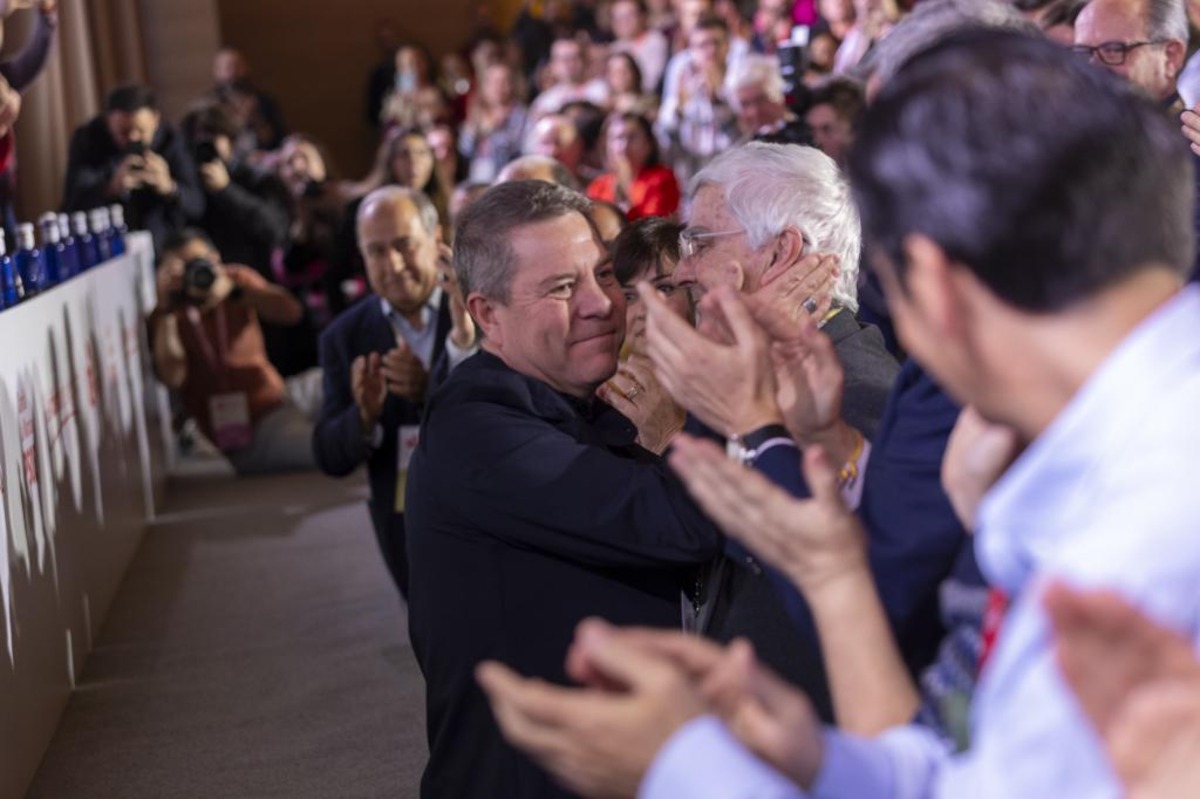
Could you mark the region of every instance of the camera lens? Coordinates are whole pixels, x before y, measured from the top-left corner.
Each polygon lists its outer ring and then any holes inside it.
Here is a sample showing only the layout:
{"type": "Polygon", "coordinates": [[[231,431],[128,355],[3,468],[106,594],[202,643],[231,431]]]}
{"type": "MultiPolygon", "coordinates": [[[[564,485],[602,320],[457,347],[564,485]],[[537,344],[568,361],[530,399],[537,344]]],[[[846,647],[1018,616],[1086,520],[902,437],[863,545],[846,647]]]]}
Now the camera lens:
{"type": "Polygon", "coordinates": [[[206,293],[211,289],[216,279],[216,273],[215,268],[211,262],[203,258],[196,258],[185,262],[184,281],[185,289],[190,293],[206,293]]]}

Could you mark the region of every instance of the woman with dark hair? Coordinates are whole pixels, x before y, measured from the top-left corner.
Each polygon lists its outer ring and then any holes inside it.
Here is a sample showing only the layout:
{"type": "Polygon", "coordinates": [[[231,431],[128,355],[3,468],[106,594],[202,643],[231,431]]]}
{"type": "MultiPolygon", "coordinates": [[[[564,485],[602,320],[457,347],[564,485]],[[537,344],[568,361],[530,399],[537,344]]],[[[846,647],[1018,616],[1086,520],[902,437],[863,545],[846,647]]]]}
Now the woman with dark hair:
{"type": "Polygon", "coordinates": [[[614,203],[623,209],[631,221],[650,216],[672,217],[678,209],[680,201],[680,191],[673,171],[660,163],[658,145],[648,121],[642,115],[627,113],[614,113],[607,119],[603,136],[605,142],[607,172],[592,182],[587,191],[590,198],[614,203]]]}
{"type": "Polygon", "coordinates": [[[425,135],[433,153],[436,175],[441,188],[449,190],[466,180],[469,174],[469,163],[459,152],[459,133],[453,125],[440,124],[428,129],[425,135]]]}
{"type": "MultiPolygon", "coordinates": [[[[335,179],[334,168],[323,145],[313,137],[298,133],[286,137],[275,158],[274,172],[286,189],[289,209],[289,227],[286,244],[272,260],[272,271],[276,280],[290,289],[301,299],[315,325],[320,328],[330,321],[338,297],[328,287],[329,274],[336,259],[338,237],[346,201],[352,190],[348,185],[335,179]]],[[[315,365],[315,338],[312,344],[312,360],[315,365]]]]}
{"type": "Polygon", "coordinates": [[[686,291],[677,286],[671,276],[680,257],[679,238],[683,226],[669,220],[660,218],[644,218],[630,225],[617,237],[612,246],[614,272],[624,291],[627,303],[625,337],[617,373],[600,388],[599,396],[634,422],[639,431],[638,442],[646,448],[661,454],[684,425],[685,413],[660,383],[645,350],[646,313],[636,287],[638,283],[647,282],[661,294],[671,308],[682,317],[692,319],[692,308],[686,291]]]}
{"type": "Polygon", "coordinates": [[[395,129],[388,134],[378,151],[372,173],[358,187],[359,197],[347,206],[338,242],[338,256],[331,277],[339,291],[340,299],[333,309],[338,312],[361,297],[367,290],[364,264],[358,247],[356,220],[358,210],[364,198],[375,189],[388,185],[396,185],[422,191],[433,204],[443,225],[447,224],[449,210],[449,191],[444,188],[436,170],[434,154],[423,132],[416,128],[395,129]]]}
{"type": "Polygon", "coordinates": [[[393,184],[422,191],[431,200],[438,211],[440,219],[445,221],[448,210],[448,188],[444,187],[437,173],[433,151],[425,135],[420,129],[400,129],[385,141],[385,179],[381,185],[393,184]]]}
{"type": "Polygon", "coordinates": [[[656,115],[659,103],[655,95],[642,92],[643,75],[637,61],[627,52],[619,51],[610,53],[605,60],[603,79],[609,88],[612,111],[619,113],[632,113],[641,114],[651,121],[656,115]]]}
{"type": "Polygon", "coordinates": [[[684,226],[665,218],[647,217],[632,223],[619,234],[612,245],[615,277],[623,288],[627,304],[625,340],[623,354],[645,354],[645,312],[636,289],[638,283],[647,282],[659,292],[667,303],[679,316],[691,320],[693,315],[692,305],[687,291],[677,286],[672,276],[680,257],[679,238],[684,226]]]}

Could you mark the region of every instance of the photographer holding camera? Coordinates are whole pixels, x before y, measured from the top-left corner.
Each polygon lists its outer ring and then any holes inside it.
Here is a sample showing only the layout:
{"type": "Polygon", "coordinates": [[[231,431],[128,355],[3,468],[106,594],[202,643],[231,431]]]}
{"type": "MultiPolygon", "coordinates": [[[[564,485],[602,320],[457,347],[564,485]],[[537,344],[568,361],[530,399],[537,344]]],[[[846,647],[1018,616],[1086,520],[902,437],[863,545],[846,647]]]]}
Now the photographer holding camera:
{"type": "MultiPolygon", "coordinates": [[[[287,189],[274,174],[257,169],[236,158],[234,143],[239,131],[237,123],[223,106],[209,104],[193,110],[182,121],[181,130],[197,168],[200,182],[205,194],[205,209],[199,225],[212,239],[218,251],[231,262],[247,265],[272,282],[288,285],[287,275],[276,270],[273,259],[288,243],[289,217],[287,189]]],[[[316,365],[316,330],[310,315],[306,314],[298,323],[284,327],[264,321],[263,325],[269,360],[285,377],[299,373],[316,365]]]]}
{"type": "Polygon", "coordinates": [[[299,302],[285,289],[272,284],[248,266],[225,264],[207,236],[195,228],[172,233],[164,242],[164,255],[157,274],[158,304],[149,321],[155,372],[162,383],[179,393],[184,409],[195,419],[201,431],[225,454],[239,476],[312,468],[314,464],[311,442],[313,423],[289,398],[289,385],[268,360],[259,319],[281,325],[295,324],[304,312],[299,302]]]}
{"type": "Polygon", "coordinates": [[[126,220],[131,229],[146,229],[153,235],[156,252],[161,252],[168,232],[200,219],[204,211],[204,196],[198,183],[195,167],[182,139],[169,124],[162,120],[152,91],[138,84],[114,89],[107,97],[104,112],[76,130],[72,138],[64,194],[64,208],[68,211],[83,211],[116,202],[124,206],[126,220]]]}
{"type": "Polygon", "coordinates": [[[196,167],[205,198],[205,209],[198,225],[212,238],[217,250],[231,261],[248,265],[265,276],[270,276],[272,251],[286,243],[289,223],[287,190],[275,176],[257,170],[234,157],[234,143],[239,131],[237,123],[223,106],[205,105],[190,112],[182,121],[181,130],[196,167]]]}

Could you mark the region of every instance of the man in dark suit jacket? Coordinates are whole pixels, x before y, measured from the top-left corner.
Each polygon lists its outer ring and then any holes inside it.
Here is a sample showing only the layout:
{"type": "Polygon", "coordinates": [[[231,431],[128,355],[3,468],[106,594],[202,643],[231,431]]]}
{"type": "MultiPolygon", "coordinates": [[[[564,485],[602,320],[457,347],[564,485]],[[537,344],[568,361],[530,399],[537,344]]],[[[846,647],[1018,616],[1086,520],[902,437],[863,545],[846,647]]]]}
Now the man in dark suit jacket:
{"type": "Polygon", "coordinates": [[[657,456],[638,446],[633,423],[595,396],[596,389],[614,374],[624,331],[625,300],[608,256],[587,216],[590,203],[574,191],[538,181],[521,181],[494,186],[469,208],[455,230],[455,269],[473,317],[483,330],[482,352],[459,367],[432,396],[408,483],[408,549],[411,568],[409,625],[414,650],[426,680],[430,760],[421,783],[424,799],[542,798],[571,796],[503,741],[473,672],[482,659],[498,659],[524,673],[560,683],[567,681],[562,657],[581,619],[595,615],[617,622],[679,629],[681,622],[680,594],[684,569],[708,561],[719,551],[719,535],[657,456]]]}
{"type": "Polygon", "coordinates": [[[408,567],[404,541],[403,461],[411,457],[428,386],[437,383],[452,368],[475,351],[475,329],[450,284],[446,290],[439,287],[439,251],[437,212],[423,193],[390,186],[370,194],[359,208],[357,231],[373,293],[334,321],[321,337],[320,350],[324,384],[323,409],[312,439],[319,468],[333,476],[345,476],[365,462],[369,470],[371,517],[384,560],[403,597],[408,595],[408,567]]]}
{"type": "Polygon", "coordinates": [[[205,203],[192,158],[179,134],[161,118],[153,91],[141,86],[132,85],[117,88],[107,96],[104,114],[94,118],[76,130],[71,140],[64,194],[64,208],[68,211],[83,211],[117,202],[124,206],[126,220],[131,228],[149,230],[159,251],[169,231],[198,222],[203,215],[205,203]]]}
{"type": "MultiPolygon", "coordinates": [[[[839,413],[868,437],[875,432],[899,368],[876,328],[861,323],[855,316],[861,231],[846,183],[833,161],[815,148],[781,144],[751,143],[722,154],[701,171],[692,184],[691,217],[682,237],[682,259],[674,274],[675,281],[704,291],[733,288],[758,306],[768,308],[784,327],[798,325],[804,316],[817,324],[834,349],[845,375],[839,413]],[[813,257],[817,251],[837,255],[837,277],[824,277],[828,268],[813,257]]],[[[698,626],[706,635],[724,641],[743,636],[753,643],[761,659],[785,677],[805,687],[825,717],[831,710],[816,636],[800,634],[763,566],[733,545],[728,557],[716,564],[708,576],[698,626]]],[[[706,394],[728,393],[728,386],[705,381],[701,384],[675,385],[676,399],[722,437],[736,435],[756,444],[748,420],[706,417],[697,400],[706,394]]],[[[800,481],[799,461],[792,446],[777,467],[800,481]]],[[[789,441],[789,432],[781,430],[775,441],[789,441]]],[[[754,384],[749,378],[731,378],[736,384],[754,384]]],[[[844,456],[850,458],[855,445],[851,443],[844,456]]],[[[750,418],[767,418],[765,410],[750,418]]]]}

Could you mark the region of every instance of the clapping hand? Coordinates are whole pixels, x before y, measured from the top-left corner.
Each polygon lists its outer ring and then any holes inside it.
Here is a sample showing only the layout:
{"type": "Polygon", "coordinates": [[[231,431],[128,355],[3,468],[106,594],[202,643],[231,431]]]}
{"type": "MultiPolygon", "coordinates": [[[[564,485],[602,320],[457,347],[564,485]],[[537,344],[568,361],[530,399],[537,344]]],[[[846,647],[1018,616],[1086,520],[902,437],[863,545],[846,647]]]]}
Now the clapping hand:
{"type": "Polygon", "coordinates": [[[428,381],[428,376],[424,366],[407,344],[402,344],[382,356],[381,372],[386,381],[388,393],[414,403],[423,402],[428,381]]]}
{"type": "Polygon", "coordinates": [[[804,476],[813,498],[798,501],[760,475],[731,461],[712,443],[680,434],[676,440],[669,461],[699,505],[731,537],[789,577],[807,595],[847,575],[859,576],[868,569],[866,535],[861,523],[842,501],[836,473],[821,447],[811,447],[803,453],[804,476]]]}

